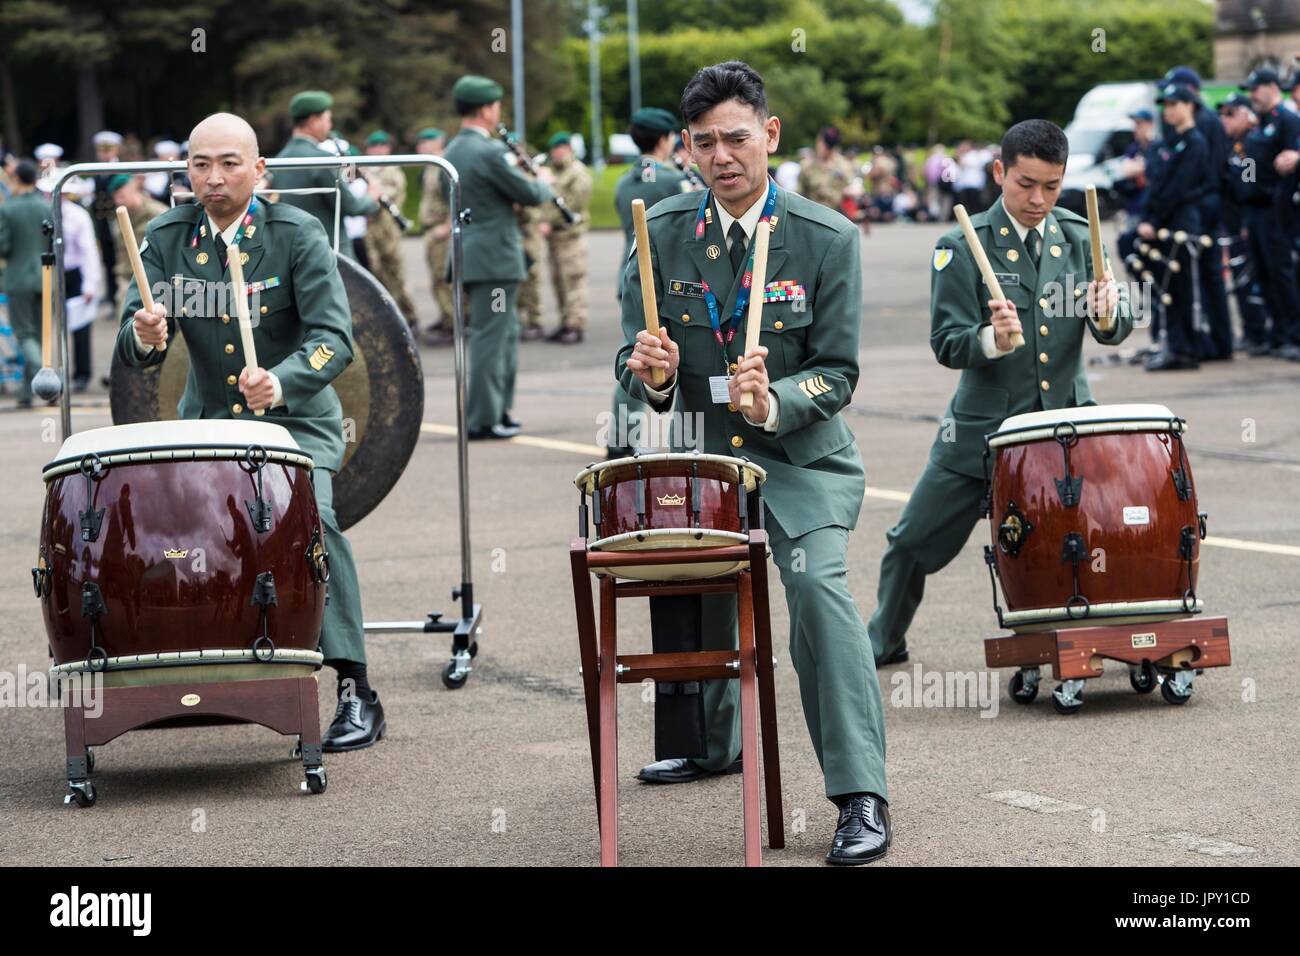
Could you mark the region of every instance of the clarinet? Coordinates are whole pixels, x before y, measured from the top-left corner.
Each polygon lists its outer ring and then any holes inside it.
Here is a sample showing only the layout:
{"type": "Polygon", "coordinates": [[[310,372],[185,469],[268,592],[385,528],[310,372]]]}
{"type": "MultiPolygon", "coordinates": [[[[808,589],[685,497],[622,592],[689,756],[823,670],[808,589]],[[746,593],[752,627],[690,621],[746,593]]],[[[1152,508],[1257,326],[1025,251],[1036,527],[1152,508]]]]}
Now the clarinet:
{"type": "MultiPolygon", "coordinates": [[[[513,138],[504,124],[498,124],[497,131],[499,135],[530,175],[536,178],[538,174],[538,168],[533,159],[521,145],[513,138]]],[[[552,201],[565,220],[567,224],[572,225],[581,222],[581,216],[572,210],[561,196],[557,194],[552,196],[552,201]]]]}
{"type": "Polygon", "coordinates": [[[676,168],[685,175],[694,190],[706,189],[706,185],[699,174],[692,167],[685,163],[677,153],[673,153],[672,160],[676,168]]]}

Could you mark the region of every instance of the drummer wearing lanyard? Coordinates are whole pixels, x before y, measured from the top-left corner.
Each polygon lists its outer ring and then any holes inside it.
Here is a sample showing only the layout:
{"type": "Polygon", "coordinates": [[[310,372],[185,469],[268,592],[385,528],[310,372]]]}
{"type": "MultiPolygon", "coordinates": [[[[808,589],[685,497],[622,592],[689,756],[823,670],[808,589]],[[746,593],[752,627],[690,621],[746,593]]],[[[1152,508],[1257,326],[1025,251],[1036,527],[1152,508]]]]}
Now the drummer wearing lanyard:
{"type": "Polygon", "coordinates": [[[285,426],[316,465],[312,473],[330,567],[329,593],[319,647],[327,663],[338,671],[339,705],[322,745],[327,753],[369,747],[386,732],[379,696],[368,685],[359,586],[350,546],[339,529],[332,504],[332,476],[343,466],[344,427],[340,402],[330,383],[352,360],[351,313],[333,253],[323,228],[313,216],[287,204],[268,205],[252,193],[265,168],[252,127],[233,114],[215,114],[202,121],[190,135],[189,172],[197,202],[173,208],[151,222],[140,250],[146,273],[155,290],[155,312],[144,311],[134,281],[129,288],[116,347],[120,360],[138,368],[160,364],[167,353],[156,350],[168,337],[168,316],[174,314],[190,353],[190,373],[178,409],[181,418],[252,418],[257,410],[265,411],[267,421],[285,426]],[[254,310],[256,354],[266,367],[245,370],[226,257],[227,246],[239,245],[245,279],[259,306],[254,310]]]}
{"type": "MultiPolygon", "coordinates": [[[[625,339],[616,364],[619,380],[630,396],[658,410],[702,416],[705,452],[747,457],[767,470],[765,521],[790,610],[790,655],[797,672],[806,722],[824,775],[826,795],[841,809],[827,861],[839,864],[862,864],[885,854],[891,835],[885,780],[883,712],[867,632],[846,585],[848,532],[855,526],[865,489],[864,468],[853,435],[839,414],[856,385],[861,287],[858,229],[840,214],[776,187],[767,176],[767,159],[779,146],[780,120],[768,114],[762,78],[745,64],[733,61],[699,70],[683,92],[681,111],[689,128],[682,135],[710,189],[662,199],[647,216],[661,319],[661,336],[646,333],[637,260],[630,256],[623,278],[622,316],[625,339]],[[751,240],[758,227],[772,230],[764,289],[761,347],[742,355],[745,277],[752,267],[751,240]],[[743,393],[753,394],[753,406],[744,413],[739,405],[743,393]],[[653,369],[665,369],[665,384],[653,387],[653,369]]],[[[709,681],[705,691],[708,758],[685,762],[673,779],[684,781],[726,771],[740,753],[737,682],[709,681]]],[[[705,595],[700,599],[705,650],[737,648],[735,596],[705,595]]]]}

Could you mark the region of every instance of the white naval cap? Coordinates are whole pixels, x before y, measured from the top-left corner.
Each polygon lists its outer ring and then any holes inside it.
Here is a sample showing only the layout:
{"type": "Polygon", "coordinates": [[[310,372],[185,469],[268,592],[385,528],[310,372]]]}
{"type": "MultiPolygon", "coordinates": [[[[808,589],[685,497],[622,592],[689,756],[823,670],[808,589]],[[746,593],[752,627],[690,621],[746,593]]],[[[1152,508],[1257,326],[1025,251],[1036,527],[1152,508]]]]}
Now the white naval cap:
{"type": "Polygon", "coordinates": [[[181,146],[177,142],[170,140],[160,140],[154,147],[155,155],[161,157],[168,155],[178,156],[181,151],[181,146]]]}
{"type": "Polygon", "coordinates": [[[42,161],[57,160],[63,156],[64,152],[62,147],[53,143],[43,143],[36,147],[33,154],[37,160],[42,161]]]}
{"type": "Polygon", "coordinates": [[[119,133],[108,130],[103,130],[96,133],[92,138],[93,145],[98,146],[104,145],[119,146],[123,143],[123,137],[119,133]]]}

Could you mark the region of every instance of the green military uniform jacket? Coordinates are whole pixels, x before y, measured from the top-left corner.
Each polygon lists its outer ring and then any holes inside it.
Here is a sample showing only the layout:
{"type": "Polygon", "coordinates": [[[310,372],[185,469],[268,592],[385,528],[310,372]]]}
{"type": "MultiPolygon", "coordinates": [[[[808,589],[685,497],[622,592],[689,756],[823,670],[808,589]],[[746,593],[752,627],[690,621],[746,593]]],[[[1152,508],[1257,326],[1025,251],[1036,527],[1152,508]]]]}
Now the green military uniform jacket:
{"type": "MultiPolygon", "coordinates": [[[[280,201],[308,212],[320,222],[332,246],[335,233],[335,214],[336,194],[341,204],[339,226],[339,252],[352,257],[352,249],[341,220],[345,216],[370,216],[378,211],[378,203],[371,197],[353,195],[337,169],[317,168],[313,169],[273,169],[271,184],[273,190],[312,188],[339,189],[338,193],[321,193],[282,195],[280,201]]],[[[276,158],[300,158],[317,157],[336,158],[336,154],[325,149],[307,137],[293,136],[276,158]]]]}
{"type": "MultiPolygon", "coordinates": [[[[344,443],[341,404],[330,382],[347,367],[353,357],[351,313],[334,252],[314,216],[284,203],[268,204],[260,200],[240,250],[249,256],[243,268],[250,297],[257,362],[280,379],[283,405],[266,410],[264,421],[284,425],[317,466],[337,472],[342,466],[344,443]]],[[[253,418],[236,383],[245,363],[234,303],[228,296],[230,278],[202,208],[188,203],[169,210],[150,224],[140,253],[147,278],[155,291],[161,282],[170,288],[169,327],[178,325],[188,347],[190,362],[188,377],[178,410],[181,419],[253,418]],[[205,227],[196,247],[190,244],[200,221],[205,227]]],[[[161,363],[167,354],[154,350],[140,354],[133,333],[133,315],[142,305],[134,279],[129,286],[116,345],[119,359],[139,368],[161,363]]]]}
{"type": "Polygon", "coordinates": [[[456,168],[461,184],[462,207],[471,210],[471,221],[462,227],[464,283],[519,282],[525,278],[526,272],[521,236],[513,205],[534,206],[549,201],[553,194],[547,186],[520,170],[504,142],[473,129],[462,129],[447,146],[444,158],[456,168]]]}
{"type": "Polygon", "coordinates": [[[40,191],[32,190],[0,203],[0,259],[5,260],[4,287],[8,293],[39,292],[41,288],[40,256],[49,247],[42,229],[43,220],[52,218],[51,204],[40,191]]]}
{"type": "MultiPolygon", "coordinates": [[[[855,527],[865,489],[864,467],[853,434],[839,413],[850,401],[857,382],[861,295],[858,228],[843,215],[778,188],[770,239],[760,343],[770,350],[766,361],[771,390],[779,402],[778,428],[773,434],[747,422],[738,407],[712,403],[708,377],[722,373],[722,358],[698,284],[704,279],[718,296],[721,322],[729,320],[740,285],[733,277],[716,205],[702,239],[694,236],[700,194],[686,194],[661,200],[647,217],[660,321],[680,348],[680,363],[672,397],[673,411],[703,414],[703,451],[748,458],[768,471],[763,491],[766,503],[787,535],[793,538],[825,526],[855,527]]],[[[622,320],[625,342],[630,344],[645,326],[637,258],[632,255],[623,276],[622,320]]],[[[626,343],[617,356],[616,375],[629,396],[663,412],[669,402],[655,400],[626,365],[634,346],[626,343]]],[[[727,352],[730,364],[743,356],[744,316],[727,352]]]]}
{"type": "Polygon", "coordinates": [[[991,297],[959,227],[938,240],[931,269],[931,345],[941,365],[962,371],[960,383],[949,405],[930,455],[933,462],[965,475],[983,479],[983,436],[996,431],[1007,417],[1028,412],[1096,404],[1089,389],[1082,359],[1083,334],[1085,327],[1101,344],[1118,345],[1133,329],[1132,311],[1122,286],[1116,320],[1109,334],[1102,333],[1091,318],[1083,318],[1092,264],[1087,220],[1060,207],[1046,217],[1040,264],[1034,267],[1000,198],[988,210],[970,218],[1005,296],[1016,306],[1026,345],[1000,358],[987,358],[980,341],[980,329],[990,326],[991,313],[986,304],[991,297]]]}
{"type": "Polygon", "coordinates": [[[686,192],[686,176],[675,168],[658,162],[647,156],[642,156],[618,181],[615,188],[615,205],[625,237],[625,243],[622,262],[626,262],[634,242],[634,223],[632,215],[632,201],[639,198],[643,200],[648,213],[660,200],[686,192]]]}

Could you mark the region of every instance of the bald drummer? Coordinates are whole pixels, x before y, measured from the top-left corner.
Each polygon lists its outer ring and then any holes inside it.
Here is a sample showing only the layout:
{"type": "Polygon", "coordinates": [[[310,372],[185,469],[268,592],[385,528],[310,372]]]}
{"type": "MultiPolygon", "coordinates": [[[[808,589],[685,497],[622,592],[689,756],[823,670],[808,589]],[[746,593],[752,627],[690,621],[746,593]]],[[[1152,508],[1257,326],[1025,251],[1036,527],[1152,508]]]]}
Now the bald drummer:
{"type": "Polygon", "coordinates": [[[129,286],[116,345],[117,356],[129,366],[146,367],[162,364],[170,323],[178,326],[190,353],[190,373],[177,411],[182,419],[251,419],[262,410],[266,421],[285,426],[315,463],[312,474],[330,565],[329,592],[319,646],[327,664],[338,671],[339,706],[323,740],[323,751],[334,752],[367,748],[384,735],[386,724],[378,696],[368,684],[359,586],[350,545],[340,531],[332,503],[332,479],[342,465],[345,448],[341,402],[330,384],[352,361],[351,313],[330,241],[316,217],[286,203],[265,204],[252,193],[265,168],[254,130],[239,116],[221,113],[207,117],[191,132],[188,171],[197,203],[174,207],[152,221],[139,251],[155,297],[154,312],[145,311],[134,279],[129,286]],[[246,369],[230,283],[226,249],[237,243],[254,314],[253,340],[261,368],[246,369]]]}

